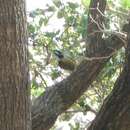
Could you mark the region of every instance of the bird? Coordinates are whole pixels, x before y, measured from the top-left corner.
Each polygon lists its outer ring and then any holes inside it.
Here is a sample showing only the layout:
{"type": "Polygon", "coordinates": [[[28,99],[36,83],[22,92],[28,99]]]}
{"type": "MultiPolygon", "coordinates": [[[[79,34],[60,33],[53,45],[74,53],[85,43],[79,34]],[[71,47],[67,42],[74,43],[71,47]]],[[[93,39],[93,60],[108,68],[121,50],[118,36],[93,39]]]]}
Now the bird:
{"type": "Polygon", "coordinates": [[[74,71],[76,66],[76,62],[70,58],[64,56],[62,52],[58,50],[54,50],[54,53],[58,60],[58,64],[60,67],[61,68],[65,70],[72,71],[74,71]]]}

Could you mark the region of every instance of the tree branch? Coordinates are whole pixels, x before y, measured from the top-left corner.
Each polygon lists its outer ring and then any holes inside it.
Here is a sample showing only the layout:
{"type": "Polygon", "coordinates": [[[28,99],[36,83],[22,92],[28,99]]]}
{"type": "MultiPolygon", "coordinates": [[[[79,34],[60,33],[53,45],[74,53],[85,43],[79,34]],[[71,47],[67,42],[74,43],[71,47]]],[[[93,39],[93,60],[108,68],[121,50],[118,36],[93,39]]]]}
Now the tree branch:
{"type": "MultiPolygon", "coordinates": [[[[95,32],[94,35],[90,35],[87,39],[86,44],[89,43],[89,48],[87,48],[88,53],[89,52],[87,56],[95,57],[95,59],[87,61],[89,60],[84,59],[74,72],[72,74],[62,81],[47,89],[41,96],[37,98],[32,107],[32,130],[49,130],[55,122],[57,118],[60,114],[64,112],[82,95],[88,88],[91,83],[95,80],[97,76],[104,66],[106,62],[110,59],[112,53],[121,48],[124,44],[125,38],[123,40],[117,36],[116,35],[112,35],[108,38],[103,40],[102,36],[103,32],[101,32],[98,26],[94,23],[90,17],[89,17],[88,26],[88,30],[89,34],[88,35],[94,32],[95,32]],[[98,58],[96,59],[96,57],[104,57],[106,58],[98,58]]],[[[97,21],[98,25],[103,29],[103,21],[104,15],[103,15],[105,8],[106,4],[106,0],[91,0],[89,16],[91,16],[95,21],[97,21]]]]}
{"type": "Polygon", "coordinates": [[[96,56],[95,50],[98,48],[100,48],[102,45],[102,38],[104,27],[103,28],[104,22],[104,13],[106,5],[106,0],[91,0],[89,9],[88,20],[87,32],[89,37],[87,39],[86,44],[90,45],[86,48],[86,53],[87,51],[86,55],[89,56],[96,56]]]}
{"type": "Polygon", "coordinates": [[[129,25],[128,23],[129,30],[127,38],[128,41],[127,42],[126,56],[126,60],[125,65],[123,71],[120,75],[115,84],[114,88],[112,92],[106,99],[102,107],[97,115],[95,119],[92,123],[88,130],[129,130],[130,128],[130,22],[129,25]]]}
{"type": "MultiPolygon", "coordinates": [[[[99,73],[102,69],[104,65],[108,60],[110,58],[105,58],[107,59],[101,59],[89,61],[85,60],[84,59],[81,63],[73,73],[68,77],[62,81],[51,87],[44,93],[35,101],[33,106],[32,107],[32,129],[35,130],[48,130],[54,123],[59,115],[69,108],[88,88],[90,84],[94,81],[99,73]]],[[[105,40],[102,40],[103,43],[101,48],[97,48],[100,50],[100,53],[98,53],[98,56],[107,56],[111,54],[114,50],[117,50],[122,47],[123,43],[121,39],[116,36],[111,36],[111,37],[105,40]]]]}
{"type": "MultiPolygon", "coordinates": [[[[121,39],[115,35],[113,35],[106,39],[102,39],[102,32],[98,32],[88,39],[89,40],[91,44],[88,51],[91,52],[86,56],[99,57],[106,57],[104,58],[100,58],[92,60],[89,61],[84,59],[74,72],[72,74],[62,81],[47,89],[41,96],[37,98],[32,107],[32,129],[35,130],[49,130],[55,122],[58,116],[62,113],[66,111],[83,93],[87,90],[89,86],[96,78],[99,73],[102,69],[105,64],[110,58],[112,56],[108,56],[110,55],[124,45],[124,41],[121,39]]],[[[103,15],[102,15],[105,9],[106,4],[106,0],[91,0],[90,9],[93,8],[97,8],[101,11],[96,10],[96,14],[95,15],[95,11],[91,10],[89,14],[93,14],[91,16],[96,20],[97,20],[101,28],[102,28],[102,23],[103,15]]],[[[91,18],[88,24],[89,25],[88,29],[89,33],[93,33],[95,31],[100,31],[97,27],[97,25],[91,21],[91,18]]]]}

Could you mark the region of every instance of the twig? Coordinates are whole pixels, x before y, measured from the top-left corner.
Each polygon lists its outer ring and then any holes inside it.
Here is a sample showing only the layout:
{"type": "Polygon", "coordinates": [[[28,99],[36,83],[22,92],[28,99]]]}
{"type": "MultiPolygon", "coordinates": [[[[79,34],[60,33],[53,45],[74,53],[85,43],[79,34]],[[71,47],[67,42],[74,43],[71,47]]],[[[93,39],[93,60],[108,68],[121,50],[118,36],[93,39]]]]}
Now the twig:
{"type": "Polygon", "coordinates": [[[41,78],[45,85],[45,87],[48,87],[46,82],[42,75],[41,74],[41,73],[36,70],[35,70],[37,73],[41,78]]]}
{"type": "Polygon", "coordinates": [[[93,57],[90,58],[88,57],[83,58],[88,61],[99,60],[107,59],[114,55],[115,53],[116,52],[112,52],[110,55],[102,57],[93,57]]]}

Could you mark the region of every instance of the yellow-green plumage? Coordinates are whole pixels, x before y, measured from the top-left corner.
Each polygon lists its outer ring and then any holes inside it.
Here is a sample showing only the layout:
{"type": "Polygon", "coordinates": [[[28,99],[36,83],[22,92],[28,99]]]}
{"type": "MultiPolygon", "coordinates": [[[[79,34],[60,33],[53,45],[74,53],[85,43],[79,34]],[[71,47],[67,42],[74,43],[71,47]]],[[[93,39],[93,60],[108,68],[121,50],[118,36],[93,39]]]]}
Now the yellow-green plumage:
{"type": "Polygon", "coordinates": [[[61,51],[57,50],[54,50],[54,54],[56,55],[58,59],[58,63],[61,68],[67,70],[73,71],[74,70],[76,65],[75,61],[74,61],[70,58],[65,58],[61,51]]]}
{"type": "Polygon", "coordinates": [[[68,70],[73,71],[75,68],[75,62],[70,59],[66,59],[64,58],[60,60],[59,59],[58,63],[60,67],[66,70],[68,70]]]}

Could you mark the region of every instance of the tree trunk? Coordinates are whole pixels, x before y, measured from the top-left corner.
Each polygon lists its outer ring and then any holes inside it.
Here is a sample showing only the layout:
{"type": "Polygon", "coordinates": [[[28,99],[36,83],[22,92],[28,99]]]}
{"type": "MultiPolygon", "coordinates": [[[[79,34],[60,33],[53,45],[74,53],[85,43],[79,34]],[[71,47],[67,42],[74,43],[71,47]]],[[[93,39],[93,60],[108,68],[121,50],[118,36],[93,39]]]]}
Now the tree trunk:
{"type": "MultiPolygon", "coordinates": [[[[88,130],[130,130],[130,32],[128,32],[128,40],[127,44],[128,46],[126,50],[126,60],[124,69],[122,73],[118,79],[115,84],[114,90],[112,92],[107,98],[102,107],[100,111],[91,125],[88,130]]],[[[129,25],[129,30],[130,28],[130,23],[129,25]]]]}
{"type": "Polygon", "coordinates": [[[130,130],[130,87],[128,87],[128,80],[130,81],[128,76],[124,70],[118,79],[115,85],[115,87],[111,94],[109,96],[105,101],[101,109],[97,115],[95,119],[88,130],[130,130]]]}
{"type": "Polygon", "coordinates": [[[27,50],[27,34],[26,29],[27,31],[26,24],[25,0],[0,0],[0,129],[3,130],[30,130],[30,102],[29,97],[30,91],[29,93],[28,75],[28,71],[27,50]]]}

